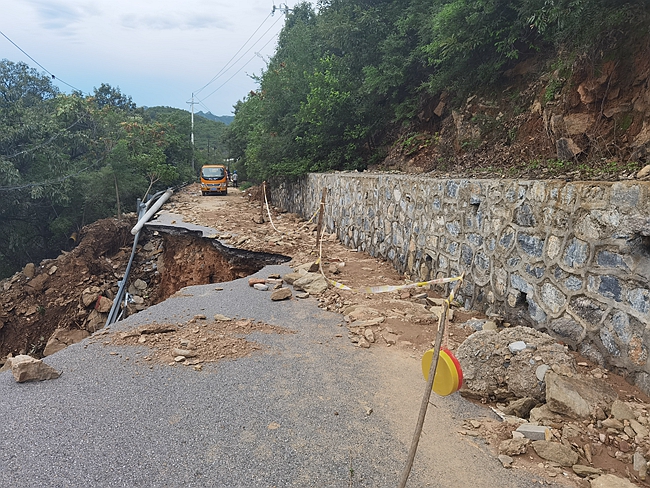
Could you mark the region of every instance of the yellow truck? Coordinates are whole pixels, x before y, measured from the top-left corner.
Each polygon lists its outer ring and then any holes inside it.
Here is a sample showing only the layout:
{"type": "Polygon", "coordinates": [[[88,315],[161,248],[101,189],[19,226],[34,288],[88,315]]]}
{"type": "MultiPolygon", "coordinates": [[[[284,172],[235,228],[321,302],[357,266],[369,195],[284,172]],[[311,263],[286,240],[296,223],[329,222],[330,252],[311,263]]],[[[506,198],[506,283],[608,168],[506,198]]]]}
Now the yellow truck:
{"type": "Polygon", "coordinates": [[[214,193],[222,195],[227,195],[227,171],[225,165],[213,164],[203,165],[200,174],[200,183],[202,195],[206,195],[214,193]]]}

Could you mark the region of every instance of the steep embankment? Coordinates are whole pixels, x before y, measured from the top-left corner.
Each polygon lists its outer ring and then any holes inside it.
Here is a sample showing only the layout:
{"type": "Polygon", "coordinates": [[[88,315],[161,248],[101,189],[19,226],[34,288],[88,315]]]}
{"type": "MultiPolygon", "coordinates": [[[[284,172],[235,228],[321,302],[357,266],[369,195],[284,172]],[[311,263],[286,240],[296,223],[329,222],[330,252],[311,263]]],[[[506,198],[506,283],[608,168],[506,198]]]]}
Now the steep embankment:
{"type": "Polygon", "coordinates": [[[500,90],[470,96],[459,104],[448,92],[426,102],[418,116],[417,130],[402,134],[380,169],[395,169],[413,173],[430,172],[469,177],[484,177],[561,178],[575,180],[644,178],[637,172],[647,164],[650,145],[650,39],[641,44],[620,49],[618,55],[595,60],[585,57],[545,58],[538,54],[522,61],[506,73],[500,90]]]}

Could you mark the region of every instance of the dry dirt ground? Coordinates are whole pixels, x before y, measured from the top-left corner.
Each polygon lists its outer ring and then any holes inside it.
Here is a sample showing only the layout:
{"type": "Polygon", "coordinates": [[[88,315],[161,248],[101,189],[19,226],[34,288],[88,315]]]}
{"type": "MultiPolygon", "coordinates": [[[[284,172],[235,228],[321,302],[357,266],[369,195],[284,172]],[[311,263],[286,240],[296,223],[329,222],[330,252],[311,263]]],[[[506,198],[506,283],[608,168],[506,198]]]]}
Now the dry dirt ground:
{"type": "MultiPolygon", "coordinates": [[[[200,370],[203,363],[250,354],[260,347],[242,337],[253,330],[271,333],[287,333],[284,329],[246,320],[198,315],[185,324],[154,324],[126,333],[116,333],[102,328],[106,315],[105,301],[113,298],[130,254],[132,217],[121,221],[106,219],[84,229],[78,246],[54,260],[48,260],[0,282],[0,365],[10,354],[27,353],[42,357],[47,342],[64,348],[66,342],[76,342],[62,333],[59,343],[54,340],[61,331],[93,335],[93,341],[102,341],[106,346],[132,344],[148,345],[151,352],[137,361],[175,363],[200,370]]],[[[211,243],[215,237],[225,245],[258,253],[274,253],[291,259],[289,265],[296,266],[315,261],[320,255],[324,274],[331,279],[355,289],[368,286],[408,284],[407,280],[385,262],[343,247],[335,236],[325,234],[321,250],[317,245],[316,226],[295,215],[269,208],[272,221],[260,202],[260,188],[242,191],[231,188],[227,196],[201,196],[198,185],[190,185],[175,194],[163,208],[166,220],[179,226],[183,222],[213,228],[212,236],[182,235],[148,229],[140,244],[128,290],[134,298],[127,310],[136,313],[175,294],[182,294],[185,286],[226,281],[246,276],[262,268],[264,259],[226,258],[211,243]]],[[[332,287],[317,297],[320,307],[341,313],[347,326],[339,332],[358,345],[376,350],[392,348],[418,358],[431,347],[436,333],[439,300],[447,294],[448,288],[439,286],[434,289],[414,288],[376,294],[342,290],[332,287]]],[[[636,447],[648,458],[650,439],[636,442],[624,433],[611,431],[590,421],[582,423],[564,419],[554,425],[557,436],[581,453],[589,445],[592,466],[631,479],[640,486],[650,486],[637,477],[630,464],[636,447]]],[[[587,481],[576,476],[572,470],[541,460],[530,447],[527,453],[515,459],[515,468],[531,470],[551,483],[572,486],[589,486],[587,481]]],[[[485,416],[466,424],[459,434],[483,438],[492,446],[496,456],[499,443],[509,437],[516,426],[498,421],[486,405],[485,416]]],[[[639,411],[639,418],[648,420],[649,399],[618,376],[576,357],[583,373],[596,371],[617,391],[621,400],[628,402],[639,411]]],[[[453,307],[444,344],[453,352],[475,329],[466,322],[477,314],[453,307]]],[[[583,456],[581,463],[590,464],[583,456]]]]}

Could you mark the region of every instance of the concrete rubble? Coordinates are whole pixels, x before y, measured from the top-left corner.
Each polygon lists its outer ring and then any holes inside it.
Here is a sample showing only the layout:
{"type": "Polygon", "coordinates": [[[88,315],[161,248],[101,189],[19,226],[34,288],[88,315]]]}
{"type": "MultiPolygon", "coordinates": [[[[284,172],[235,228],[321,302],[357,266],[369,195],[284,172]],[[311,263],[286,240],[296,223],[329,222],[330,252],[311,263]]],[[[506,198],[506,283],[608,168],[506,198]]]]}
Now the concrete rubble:
{"type": "Polygon", "coordinates": [[[498,331],[492,330],[484,330],[476,332],[467,338],[459,347],[456,355],[463,368],[464,382],[461,394],[469,397],[486,400],[507,401],[520,398],[529,397],[541,402],[545,401],[546,393],[545,384],[537,379],[536,370],[541,365],[549,365],[572,374],[576,372],[575,361],[564,346],[557,343],[551,336],[527,327],[517,326],[498,331]],[[513,353],[511,348],[518,352],[513,353]]]}
{"type": "Polygon", "coordinates": [[[650,405],[634,397],[624,401],[605,380],[608,375],[606,370],[583,363],[576,363],[561,344],[554,343],[547,335],[522,327],[513,327],[500,331],[478,331],[468,337],[458,349],[457,356],[463,369],[466,383],[461,393],[466,396],[497,402],[496,412],[503,423],[500,432],[510,432],[511,438],[500,440],[496,446],[500,461],[503,455],[513,460],[502,464],[508,468],[518,465],[521,455],[526,463],[533,452],[543,461],[539,464],[549,476],[554,477],[561,473],[573,473],[577,479],[589,480],[592,487],[629,487],[646,480],[650,453],[650,405]],[[541,363],[546,366],[540,379],[537,374],[541,363]],[[606,462],[607,469],[603,468],[603,458],[610,460],[606,462]]]}

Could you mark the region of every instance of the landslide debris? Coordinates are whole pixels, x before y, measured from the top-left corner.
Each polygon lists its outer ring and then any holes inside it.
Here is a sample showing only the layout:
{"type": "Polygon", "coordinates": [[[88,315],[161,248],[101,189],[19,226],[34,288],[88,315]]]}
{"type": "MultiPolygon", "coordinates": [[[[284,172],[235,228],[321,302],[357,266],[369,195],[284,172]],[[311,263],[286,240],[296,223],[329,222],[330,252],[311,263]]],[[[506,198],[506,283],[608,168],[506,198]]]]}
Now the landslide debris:
{"type": "MultiPolygon", "coordinates": [[[[196,370],[201,370],[204,363],[247,356],[253,352],[263,348],[259,344],[247,340],[245,336],[253,332],[285,334],[292,332],[287,329],[248,319],[240,319],[236,320],[220,315],[211,320],[204,315],[198,315],[187,322],[174,324],[147,324],[128,331],[112,332],[106,328],[93,336],[93,341],[102,341],[106,347],[117,346],[141,346],[131,354],[136,364],[166,363],[171,366],[178,365],[191,366],[196,370]]],[[[117,355],[121,354],[111,350],[108,354],[117,355]]]]}
{"type": "MultiPolygon", "coordinates": [[[[84,227],[79,237],[79,245],[69,252],[64,252],[55,259],[47,259],[36,265],[28,263],[23,270],[0,282],[0,365],[11,355],[27,354],[38,357],[51,354],[83,339],[103,327],[118,290],[118,282],[123,279],[134,240],[130,232],[135,222],[135,215],[122,220],[104,219],[84,227]]],[[[180,232],[168,233],[145,228],[141,236],[127,286],[129,301],[123,316],[133,314],[164,300],[185,286],[228,281],[253,273],[265,264],[258,259],[247,260],[245,256],[223,256],[214,240],[180,232]]]]}

